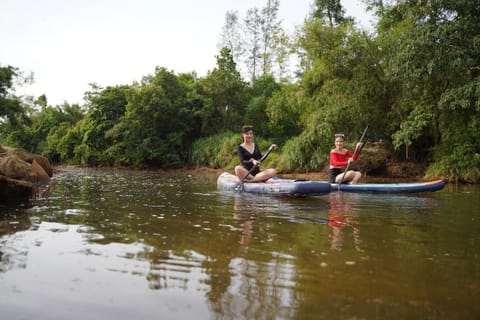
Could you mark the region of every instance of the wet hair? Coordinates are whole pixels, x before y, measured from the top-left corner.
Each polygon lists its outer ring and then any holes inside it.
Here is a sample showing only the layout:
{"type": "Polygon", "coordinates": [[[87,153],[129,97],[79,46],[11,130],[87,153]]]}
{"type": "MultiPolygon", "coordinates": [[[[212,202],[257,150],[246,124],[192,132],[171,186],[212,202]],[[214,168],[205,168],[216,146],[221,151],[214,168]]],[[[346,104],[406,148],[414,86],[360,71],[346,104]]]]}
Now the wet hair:
{"type": "Polygon", "coordinates": [[[241,132],[242,134],[247,133],[251,131],[253,131],[253,126],[249,125],[244,125],[241,130],[241,132]]]}

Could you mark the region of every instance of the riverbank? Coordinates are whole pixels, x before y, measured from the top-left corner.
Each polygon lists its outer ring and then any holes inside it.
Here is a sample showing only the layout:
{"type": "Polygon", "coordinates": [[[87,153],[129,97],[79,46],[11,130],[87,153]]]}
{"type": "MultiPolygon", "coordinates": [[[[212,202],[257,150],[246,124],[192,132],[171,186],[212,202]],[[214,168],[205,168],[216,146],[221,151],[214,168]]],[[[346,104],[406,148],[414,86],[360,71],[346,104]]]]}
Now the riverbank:
{"type": "MultiPolygon", "coordinates": [[[[404,182],[425,181],[424,177],[425,173],[425,167],[419,164],[407,163],[392,163],[383,172],[387,174],[372,175],[368,174],[362,170],[362,183],[385,183],[404,182]]],[[[233,173],[233,169],[220,169],[205,167],[188,167],[164,169],[156,168],[149,168],[137,169],[129,167],[112,167],[110,168],[102,167],[103,169],[120,170],[148,170],[163,171],[167,174],[199,176],[211,180],[215,180],[223,172],[228,172],[233,173]]],[[[285,178],[309,180],[317,180],[324,181],[328,180],[328,168],[323,169],[325,170],[313,172],[279,172],[277,176],[285,178]]],[[[54,168],[56,174],[68,168],[78,168],[83,166],[67,165],[59,165],[54,168]]]]}

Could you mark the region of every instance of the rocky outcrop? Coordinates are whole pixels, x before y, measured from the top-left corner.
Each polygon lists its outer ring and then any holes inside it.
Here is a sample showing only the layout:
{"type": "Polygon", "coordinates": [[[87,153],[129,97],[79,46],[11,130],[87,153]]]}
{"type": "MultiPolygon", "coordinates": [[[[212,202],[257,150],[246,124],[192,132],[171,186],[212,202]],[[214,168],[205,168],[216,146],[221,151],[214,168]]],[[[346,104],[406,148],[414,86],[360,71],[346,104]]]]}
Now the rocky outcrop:
{"type": "Polygon", "coordinates": [[[39,155],[30,153],[20,148],[13,148],[0,146],[0,198],[6,200],[23,198],[30,198],[39,195],[47,189],[53,174],[53,169],[49,161],[46,157],[39,155]]]}

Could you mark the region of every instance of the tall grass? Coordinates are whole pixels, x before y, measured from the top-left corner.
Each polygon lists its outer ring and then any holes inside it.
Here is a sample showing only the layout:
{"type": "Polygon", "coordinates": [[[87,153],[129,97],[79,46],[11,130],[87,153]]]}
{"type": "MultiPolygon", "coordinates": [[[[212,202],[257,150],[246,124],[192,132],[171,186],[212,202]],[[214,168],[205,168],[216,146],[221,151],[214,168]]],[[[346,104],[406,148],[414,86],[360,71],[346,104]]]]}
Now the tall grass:
{"type": "MultiPolygon", "coordinates": [[[[239,159],[237,153],[238,146],[242,141],[240,133],[227,132],[224,133],[205,138],[198,139],[193,144],[190,150],[189,163],[198,167],[208,167],[218,169],[232,169],[239,164],[239,159]]],[[[262,166],[263,167],[271,166],[278,162],[279,155],[274,152],[273,151],[264,162],[262,166]]],[[[262,152],[266,152],[271,143],[260,137],[256,136],[255,141],[259,146],[262,152]]]]}

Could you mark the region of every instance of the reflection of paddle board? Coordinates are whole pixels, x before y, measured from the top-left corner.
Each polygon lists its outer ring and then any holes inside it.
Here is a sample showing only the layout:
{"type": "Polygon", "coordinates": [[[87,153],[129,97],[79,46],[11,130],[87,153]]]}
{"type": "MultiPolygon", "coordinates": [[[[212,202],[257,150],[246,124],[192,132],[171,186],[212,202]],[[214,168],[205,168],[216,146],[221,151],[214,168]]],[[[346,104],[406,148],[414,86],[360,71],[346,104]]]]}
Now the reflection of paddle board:
{"type": "MultiPolygon", "coordinates": [[[[273,178],[265,182],[257,182],[253,183],[247,182],[243,184],[243,192],[258,194],[266,194],[284,196],[304,196],[323,195],[329,193],[331,189],[330,183],[323,181],[302,181],[290,179],[273,178]]],[[[217,186],[219,190],[234,191],[240,180],[235,175],[225,172],[217,178],[217,186]]]]}
{"type": "Polygon", "coordinates": [[[396,183],[392,183],[382,184],[378,183],[372,184],[340,184],[340,188],[338,184],[331,184],[331,191],[336,191],[338,190],[346,192],[359,192],[382,193],[411,193],[433,191],[441,190],[445,185],[445,180],[434,180],[436,181],[424,182],[396,183]]]}

